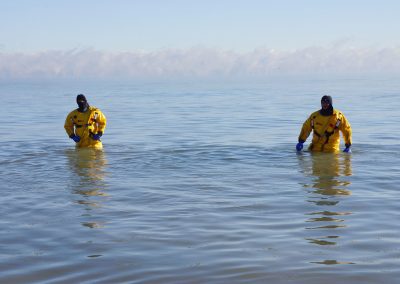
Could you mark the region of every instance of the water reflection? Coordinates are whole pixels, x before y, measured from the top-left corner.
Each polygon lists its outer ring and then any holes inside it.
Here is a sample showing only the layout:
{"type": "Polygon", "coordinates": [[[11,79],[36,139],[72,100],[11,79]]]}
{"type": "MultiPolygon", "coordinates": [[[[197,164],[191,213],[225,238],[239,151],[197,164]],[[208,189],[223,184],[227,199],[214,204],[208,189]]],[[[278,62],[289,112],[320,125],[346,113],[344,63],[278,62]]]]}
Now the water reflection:
{"type": "MultiPolygon", "coordinates": [[[[88,218],[93,217],[92,210],[101,208],[105,198],[107,197],[106,191],[107,185],[105,181],[107,160],[103,150],[93,149],[84,149],[72,149],[65,151],[71,171],[72,177],[70,180],[70,186],[73,192],[78,195],[78,199],[74,202],[83,206],[85,213],[81,216],[88,218]]],[[[91,228],[101,228],[104,226],[104,222],[91,220],[82,222],[83,226],[91,228]]]]}
{"type": "Polygon", "coordinates": [[[310,262],[313,263],[319,264],[330,265],[345,264],[356,264],[352,262],[342,262],[344,261],[340,262],[335,260],[324,260],[326,261],[316,262],[310,262]]]}
{"type": "MultiPolygon", "coordinates": [[[[352,174],[351,161],[351,155],[343,154],[317,153],[313,153],[309,155],[306,154],[298,155],[300,170],[310,182],[302,184],[308,191],[307,202],[313,205],[314,211],[306,213],[306,225],[305,229],[311,233],[312,237],[305,238],[309,243],[320,246],[334,246],[338,244],[342,230],[349,226],[346,221],[346,216],[353,213],[342,209],[340,202],[347,198],[351,195],[349,178],[352,174]]],[[[324,264],[349,264],[349,262],[342,262],[335,260],[325,260],[312,263],[324,264]]]]}

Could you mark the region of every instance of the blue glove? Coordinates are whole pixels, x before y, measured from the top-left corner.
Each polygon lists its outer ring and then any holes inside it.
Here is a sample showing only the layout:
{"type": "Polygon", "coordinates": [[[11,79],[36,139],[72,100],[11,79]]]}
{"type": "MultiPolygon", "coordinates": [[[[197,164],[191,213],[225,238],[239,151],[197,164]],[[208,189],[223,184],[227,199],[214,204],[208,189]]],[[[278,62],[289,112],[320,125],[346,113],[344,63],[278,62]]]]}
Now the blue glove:
{"type": "Polygon", "coordinates": [[[93,134],[92,137],[92,139],[96,140],[100,140],[101,136],[102,136],[102,132],[98,132],[97,134],[93,134]]]}
{"type": "Polygon", "coordinates": [[[76,135],[72,134],[70,137],[73,141],[74,139],[74,142],[78,143],[80,141],[80,137],[76,135]]]}
{"type": "Polygon", "coordinates": [[[346,153],[351,153],[351,151],[350,147],[347,147],[342,151],[346,153]]]}
{"type": "Polygon", "coordinates": [[[297,142],[296,149],[297,151],[301,151],[303,148],[303,142],[299,142],[298,144],[297,142]]]}

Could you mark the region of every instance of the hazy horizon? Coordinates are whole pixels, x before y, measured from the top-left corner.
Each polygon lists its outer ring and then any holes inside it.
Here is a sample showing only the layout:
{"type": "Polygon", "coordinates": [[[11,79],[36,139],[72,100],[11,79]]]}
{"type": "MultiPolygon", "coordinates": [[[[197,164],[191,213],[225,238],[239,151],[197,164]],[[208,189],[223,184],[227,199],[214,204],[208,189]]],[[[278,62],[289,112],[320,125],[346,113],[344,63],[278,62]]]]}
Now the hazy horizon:
{"type": "Polygon", "coordinates": [[[28,53],[10,53],[0,52],[0,77],[2,81],[9,80],[71,80],[75,79],[112,80],[214,80],[239,80],[263,79],[273,76],[317,76],[322,75],[333,76],[400,75],[400,48],[359,48],[330,46],[332,47],[312,47],[296,50],[279,50],[260,48],[250,52],[239,52],[231,50],[224,50],[202,47],[197,47],[186,49],[168,49],[151,52],[138,51],[126,52],[112,52],[93,49],[57,50],[28,53]]]}
{"type": "Polygon", "coordinates": [[[400,8],[400,2],[392,0],[375,1],[363,0],[321,2],[316,0],[290,1],[257,0],[217,1],[204,0],[200,2],[179,0],[163,1],[159,0],[139,1],[118,0],[114,1],[90,0],[81,1],[75,0],[64,1],[38,0],[34,3],[26,0],[15,0],[0,2],[0,81],[27,80],[144,80],[148,81],[167,80],[260,80],[274,76],[309,76],[324,75],[329,76],[400,75],[400,41],[396,35],[400,22],[397,12],[400,8]]]}

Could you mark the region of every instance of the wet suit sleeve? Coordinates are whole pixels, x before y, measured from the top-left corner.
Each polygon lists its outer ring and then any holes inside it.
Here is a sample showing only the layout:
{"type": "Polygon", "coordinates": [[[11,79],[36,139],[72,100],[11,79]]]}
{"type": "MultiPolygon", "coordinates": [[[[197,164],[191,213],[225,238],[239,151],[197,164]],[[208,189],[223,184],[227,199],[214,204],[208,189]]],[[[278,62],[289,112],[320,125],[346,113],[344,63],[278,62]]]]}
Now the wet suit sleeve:
{"type": "Polygon", "coordinates": [[[104,133],[106,126],[106,118],[104,114],[100,111],[98,109],[98,117],[96,121],[97,121],[98,131],[99,132],[100,132],[104,133]]]}
{"type": "Polygon", "coordinates": [[[306,140],[310,134],[312,130],[311,123],[311,115],[303,124],[298,140],[300,141],[298,142],[305,142],[306,140]]]}
{"type": "Polygon", "coordinates": [[[72,113],[73,112],[69,113],[65,121],[64,127],[66,132],[69,137],[71,137],[72,134],[74,134],[74,124],[72,116],[73,116],[72,113]]]}
{"type": "Polygon", "coordinates": [[[342,121],[340,125],[339,130],[342,132],[345,144],[351,145],[352,143],[352,130],[350,124],[344,115],[342,113],[342,121]]]}

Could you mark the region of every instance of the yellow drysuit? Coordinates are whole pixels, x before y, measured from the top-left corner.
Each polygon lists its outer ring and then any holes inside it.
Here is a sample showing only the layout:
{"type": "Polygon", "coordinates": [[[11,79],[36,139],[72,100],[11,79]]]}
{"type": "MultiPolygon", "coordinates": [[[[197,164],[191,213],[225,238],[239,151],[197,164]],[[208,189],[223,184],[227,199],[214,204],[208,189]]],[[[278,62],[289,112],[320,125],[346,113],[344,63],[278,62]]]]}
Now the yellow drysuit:
{"type": "Polygon", "coordinates": [[[106,125],[106,118],[102,112],[96,107],[89,106],[87,112],[80,112],[76,109],[69,113],[65,121],[64,127],[69,137],[74,134],[80,137],[80,141],[75,145],[78,147],[87,147],[102,148],[102,142],[99,140],[95,140],[92,138],[94,134],[103,133],[105,129],[106,125]]]}
{"type": "Polygon", "coordinates": [[[339,151],[340,139],[339,131],[342,132],[345,144],[350,146],[352,142],[352,132],[350,124],[344,115],[338,110],[334,109],[332,115],[324,116],[319,111],[313,112],[303,125],[299,137],[299,141],[306,141],[312,130],[313,132],[312,142],[309,147],[310,151],[325,152],[335,152],[339,151]]]}

